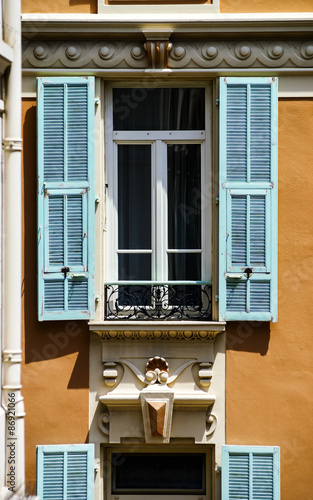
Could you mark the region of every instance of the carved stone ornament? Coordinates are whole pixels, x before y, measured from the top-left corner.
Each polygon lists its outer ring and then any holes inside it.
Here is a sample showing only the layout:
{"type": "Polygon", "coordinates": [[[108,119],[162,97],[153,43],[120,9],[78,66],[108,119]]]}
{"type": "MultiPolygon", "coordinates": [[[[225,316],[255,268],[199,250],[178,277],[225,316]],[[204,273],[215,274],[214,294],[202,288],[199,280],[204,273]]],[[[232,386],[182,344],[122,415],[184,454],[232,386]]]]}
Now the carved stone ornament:
{"type": "Polygon", "coordinates": [[[160,386],[154,386],[145,388],[141,391],[140,396],[145,437],[145,443],[168,443],[170,440],[172,421],[174,398],[174,391],[163,386],[160,391],[160,386]]]}
{"type": "Polygon", "coordinates": [[[98,421],[98,425],[100,429],[104,434],[108,436],[109,434],[110,415],[109,412],[105,412],[100,415],[98,421]]]}
{"type": "Polygon", "coordinates": [[[167,69],[168,65],[168,54],[171,48],[172,48],[172,44],[168,41],[147,41],[144,47],[146,50],[148,55],[149,67],[151,69],[167,69]]]}
{"type": "Polygon", "coordinates": [[[155,358],[150,358],[146,365],[146,373],[145,377],[147,381],[151,384],[158,383],[163,384],[167,383],[168,377],[168,364],[165,359],[158,356],[154,357],[155,358]]]}
{"type": "Polygon", "coordinates": [[[89,328],[99,334],[102,340],[109,341],[136,341],[141,340],[174,341],[187,341],[191,342],[198,341],[209,341],[213,342],[218,334],[225,329],[223,324],[221,322],[221,326],[216,331],[208,330],[202,330],[198,331],[190,330],[163,330],[165,331],[157,330],[113,330],[106,328],[105,330],[95,327],[89,328]]]}
{"type": "Polygon", "coordinates": [[[101,69],[140,69],[145,70],[149,68],[161,70],[167,68],[173,70],[199,68],[219,71],[223,69],[236,68],[240,69],[255,68],[281,69],[296,68],[313,68],[313,40],[303,39],[288,40],[266,39],[253,40],[245,39],[194,40],[183,41],[176,40],[172,45],[169,41],[170,32],[160,34],[143,32],[146,38],[146,46],[143,42],[131,41],[94,41],[90,40],[74,41],[55,40],[45,41],[24,41],[23,46],[23,69],[32,68],[65,68],[76,69],[80,68],[101,69]]]}
{"type": "Polygon", "coordinates": [[[108,387],[112,387],[116,384],[118,373],[116,367],[116,363],[114,362],[105,362],[104,364],[104,368],[103,375],[105,383],[108,387]]]}
{"type": "Polygon", "coordinates": [[[147,385],[151,385],[155,384],[159,385],[172,384],[186,368],[196,363],[195,359],[189,360],[184,363],[169,377],[168,370],[168,364],[164,358],[157,356],[153,357],[155,358],[150,358],[146,365],[146,371],[145,375],[132,363],[128,360],[124,359],[120,359],[121,364],[126,366],[131,369],[134,374],[141,382],[147,385]]]}

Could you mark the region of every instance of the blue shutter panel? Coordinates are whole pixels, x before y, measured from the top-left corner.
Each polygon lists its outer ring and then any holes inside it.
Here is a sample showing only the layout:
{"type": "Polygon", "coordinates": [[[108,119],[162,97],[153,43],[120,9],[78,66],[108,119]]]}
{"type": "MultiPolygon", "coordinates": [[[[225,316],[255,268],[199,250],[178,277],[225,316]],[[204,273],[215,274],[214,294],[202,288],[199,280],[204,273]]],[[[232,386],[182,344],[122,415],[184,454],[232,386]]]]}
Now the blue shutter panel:
{"type": "Polygon", "coordinates": [[[94,277],[94,175],[93,127],[94,121],[94,78],[56,78],[44,79],[38,78],[38,113],[38,232],[39,320],[58,319],[91,319],[94,311],[93,287],[94,277]]]}
{"type": "Polygon", "coordinates": [[[83,445],[57,445],[37,446],[37,494],[41,500],[93,500],[94,496],[93,490],[94,480],[94,444],[85,444],[83,445]]]}
{"type": "Polygon", "coordinates": [[[277,80],[266,78],[226,78],[220,80],[220,190],[219,239],[219,320],[236,320],[277,321],[277,80]]]}
{"type": "Polygon", "coordinates": [[[255,447],[249,446],[222,446],[222,500],[279,500],[280,496],[280,474],[279,470],[280,460],[278,447],[265,447],[259,446],[255,447]]]}

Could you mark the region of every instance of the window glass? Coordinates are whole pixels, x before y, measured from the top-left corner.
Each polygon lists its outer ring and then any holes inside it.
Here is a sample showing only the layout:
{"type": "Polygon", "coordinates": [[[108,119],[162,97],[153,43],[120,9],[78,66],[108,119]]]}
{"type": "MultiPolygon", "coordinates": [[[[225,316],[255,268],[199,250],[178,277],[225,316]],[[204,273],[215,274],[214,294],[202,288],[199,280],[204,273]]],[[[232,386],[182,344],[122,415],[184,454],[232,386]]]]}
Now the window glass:
{"type": "Polygon", "coordinates": [[[201,248],[201,170],[200,144],[170,144],[168,147],[168,247],[171,249],[197,249],[201,248]]]}
{"type": "Polygon", "coordinates": [[[158,88],[154,89],[148,88],[136,87],[134,88],[117,88],[113,89],[113,126],[114,130],[124,131],[147,130],[202,130],[205,128],[204,97],[204,88],[158,88]]]}
{"type": "Polygon", "coordinates": [[[148,493],[194,493],[205,494],[206,487],[205,482],[205,454],[173,454],[175,453],[165,454],[161,453],[155,454],[139,454],[124,453],[120,454],[112,454],[113,472],[112,493],[135,493],[139,494],[148,493]]]}
{"type": "Polygon", "coordinates": [[[151,149],[150,145],[118,145],[118,216],[119,220],[118,235],[118,243],[119,249],[151,249],[151,149]]]}

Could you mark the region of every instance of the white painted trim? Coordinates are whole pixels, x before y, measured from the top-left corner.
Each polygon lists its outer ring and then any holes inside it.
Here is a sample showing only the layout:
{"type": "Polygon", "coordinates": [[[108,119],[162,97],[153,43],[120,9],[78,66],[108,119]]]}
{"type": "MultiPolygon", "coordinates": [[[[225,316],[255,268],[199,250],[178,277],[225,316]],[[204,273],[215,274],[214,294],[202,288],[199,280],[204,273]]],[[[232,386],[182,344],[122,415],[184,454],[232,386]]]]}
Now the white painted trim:
{"type": "Polygon", "coordinates": [[[283,77],[279,78],[278,83],[278,98],[291,97],[298,98],[313,97],[313,76],[303,76],[305,77],[299,76],[291,77],[283,77]]]}
{"type": "Polygon", "coordinates": [[[130,321],[124,321],[120,320],[118,321],[106,320],[108,321],[94,322],[89,322],[89,330],[98,332],[103,331],[121,331],[125,330],[130,331],[144,331],[148,330],[159,331],[189,331],[193,332],[194,331],[217,332],[217,333],[225,331],[226,322],[214,322],[185,320],[175,321],[159,321],[155,320],[151,321],[134,320],[130,321]]]}
{"type": "Polygon", "coordinates": [[[36,98],[37,93],[36,90],[36,77],[34,76],[32,77],[23,77],[22,80],[22,98],[36,98]]]}
{"type": "Polygon", "coordinates": [[[254,21],[263,22],[281,22],[292,21],[296,22],[309,21],[313,21],[313,12],[308,12],[300,13],[296,12],[292,13],[241,13],[235,14],[211,13],[207,19],[198,14],[204,10],[208,13],[212,5],[180,5],[174,6],[170,5],[162,5],[162,13],[159,5],[151,6],[147,5],[129,6],[104,6],[105,13],[93,14],[46,14],[22,14],[22,22],[34,22],[39,21],[49,23],[68,21],[72,23],[81,21],[85,23],[92,22],[102,23],[108,21],[112,22],[115,18],[118,22],[122,18],[125,23],[126,16],[128,21],[139,21],[143,18],[147,18],[147,13],[155,11],[158,17],[153,16],[154,23],[166,20],[170,21],[168,15],[164,9],[167,7],[171,8],[176,7],[177,14],[176,15],[177,19],[192,21],[197,20],[202,23],[206,21],[213,22],[219,21],[222,22],[250,22],[254,21]],[[130,18],[127,14],[131,7],[135,7],[130,18]],[[143,6],[146,12],[143,14],[143,6]],[[188,11],[191,11],[191,18],[188,11]],[[151,7],[154,9],[147,9],[151,7]]]}

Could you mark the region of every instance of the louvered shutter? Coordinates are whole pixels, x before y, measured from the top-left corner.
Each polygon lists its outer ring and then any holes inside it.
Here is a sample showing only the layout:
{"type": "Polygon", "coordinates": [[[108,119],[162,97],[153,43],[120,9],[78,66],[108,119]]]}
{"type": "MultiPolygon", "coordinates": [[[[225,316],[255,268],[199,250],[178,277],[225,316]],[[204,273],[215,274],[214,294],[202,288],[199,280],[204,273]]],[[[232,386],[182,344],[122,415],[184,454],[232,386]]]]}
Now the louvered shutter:
{"type": "Polygon", "coordinates": [[[222,446],[222,500],[279,500],[280,496],[280,475],[279,468],[280,460],[278,447],[226,446],[222,446]]]}
{"type": "Polygon", "coordinates": [[[37,446],[37,494],[41,500],[94,500],[94,444],[85,444],[83,445],[55,445],[37,446]]]}
{"type": "Polygon", "coordinates": [[[92,318],[94,309],[93,289],[94,277],[94,154],[93,146],[94,120],[94,78],[39,78],[37,87],[38,185],[38,249],[39,303],[38,312],[39,320],[58,319],[79,319],[92,318]]]}
{"type": "Polygon", "coordinates": [[[220,174],[219,207],[219,314],[220,320],[240,320],[277,321],[277,80],[273,78],[225,78],[220,80],[220,174]]]}

